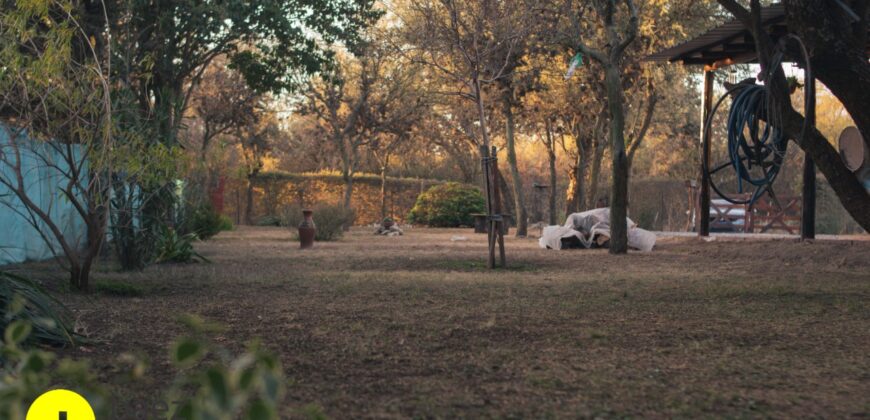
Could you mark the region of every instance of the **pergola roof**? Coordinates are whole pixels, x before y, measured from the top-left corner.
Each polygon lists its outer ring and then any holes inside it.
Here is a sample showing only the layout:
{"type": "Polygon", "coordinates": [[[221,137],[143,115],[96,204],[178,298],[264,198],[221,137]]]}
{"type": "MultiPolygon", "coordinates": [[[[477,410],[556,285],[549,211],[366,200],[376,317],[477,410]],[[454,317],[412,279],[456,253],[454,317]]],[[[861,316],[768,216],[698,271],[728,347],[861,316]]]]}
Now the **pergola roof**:
{"type": "MultiPolygon", "coordinates": [[[[752,35],[738,19],[732,19],[727,22],[685,42],[645,57],[645,61],[660,62],[679,62],[692,65],[704,65],[748,63],[756,60],[755,44],[752,35]]],[[[761,12],[761,21],[774,40],[788,32],[785,24],[785,7],[780,3],[763,8],[761,12]]]]}

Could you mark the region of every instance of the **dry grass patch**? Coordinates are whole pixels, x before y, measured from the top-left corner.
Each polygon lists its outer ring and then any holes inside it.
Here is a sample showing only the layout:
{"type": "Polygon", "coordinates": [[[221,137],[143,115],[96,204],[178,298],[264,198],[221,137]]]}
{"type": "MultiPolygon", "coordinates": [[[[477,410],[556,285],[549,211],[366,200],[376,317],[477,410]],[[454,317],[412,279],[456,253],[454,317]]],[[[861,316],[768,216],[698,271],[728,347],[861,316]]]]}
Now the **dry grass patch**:
{"type": "Polygon", "coordinates": [[[465,230],[409,229],[403,237],[377,237],[362,229],[353,231],[340,242],[320,243],[311,251],[300,251],[287,230],[276,228],[239,228],[196,246],[213,264],[155,265],[140,273],[100,272],[98,280],[134,284],[147,292],[138,297],[63,294],[97,345],[69,352],[93,360],[106,383],[123,383],[112,362],[117,354],[133,351],[150,359],[149,380],[116,387],[117,403],[130,412],[152,410],[172,375],[167,358],[167,345],[180,330],[174,318],[191,311],[228,327],[217,340],[237,349],[256,336],[280,356],[291,380],[284,416],[303,417],[321,412],[333,417],[517,417],[726,416],[731,417],[866,416],[870,410],[870,257],[870,242],[700,242],[693,239],[665,240],[653,253],[612,256],[599,250],[557,252],[538,249],[534,239],[507,238],[509,269],[485,271],[485,238],[465,230]],[[469,241],[451,242],[453,235],[465,235],[469,241]]]}

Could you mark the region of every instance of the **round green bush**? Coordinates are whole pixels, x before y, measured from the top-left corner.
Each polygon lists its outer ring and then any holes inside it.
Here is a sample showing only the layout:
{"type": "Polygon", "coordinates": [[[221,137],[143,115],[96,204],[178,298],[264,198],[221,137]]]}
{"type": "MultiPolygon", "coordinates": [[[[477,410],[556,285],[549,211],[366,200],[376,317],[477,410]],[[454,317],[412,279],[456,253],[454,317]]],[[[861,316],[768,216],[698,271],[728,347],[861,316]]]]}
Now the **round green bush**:
{"type": "Polygon", "coordinates": [[[409,222],[423,224],[433,227],[450,227],[473,226],[473,213],[481,213],[485,211],[485,200],[479,189],[475,187],[454,182],[450,182],[432,187],[418,196],[417,200],[409,215],[409,222]]]}

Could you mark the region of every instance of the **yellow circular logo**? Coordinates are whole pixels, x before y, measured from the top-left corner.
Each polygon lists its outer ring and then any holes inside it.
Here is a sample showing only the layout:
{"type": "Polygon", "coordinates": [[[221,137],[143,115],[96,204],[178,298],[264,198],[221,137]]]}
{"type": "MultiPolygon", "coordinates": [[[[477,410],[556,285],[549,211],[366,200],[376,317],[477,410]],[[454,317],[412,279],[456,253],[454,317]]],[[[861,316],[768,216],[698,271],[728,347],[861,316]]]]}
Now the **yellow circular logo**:
{"type": "Polygon", "coordinates": [[[80,395],[72,391],[64,389],[58,389],[56,390],[48,391],[37,398],[30,407],[26,415],[26,420],[95,420],[95,415],[93,410],[87,400],[80,395]]]}

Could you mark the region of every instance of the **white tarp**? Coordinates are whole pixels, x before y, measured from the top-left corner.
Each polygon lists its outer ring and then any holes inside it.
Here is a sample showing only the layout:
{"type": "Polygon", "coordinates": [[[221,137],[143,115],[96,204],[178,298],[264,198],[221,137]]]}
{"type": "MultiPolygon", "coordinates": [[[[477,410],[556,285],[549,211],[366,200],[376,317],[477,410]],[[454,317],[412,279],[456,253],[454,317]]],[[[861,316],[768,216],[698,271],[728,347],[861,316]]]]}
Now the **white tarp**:
{"type": "MultiPolygon", "coordinates": [[[[539,243],[542,248],[561,249],[562,245],[562,238],[576,237],[584,247],[590,248],[596,236],[601,235],[610,238],[610,208],[599,208],[569,215],[563,226],[549,226],[544,228],[539,243]]],[[[646,252],[650,252],[655,244],[656,238],[655,234],[640,228],[631,219],[626,218],[628,226],[628,241],[629,247],[646,252]]]]}

